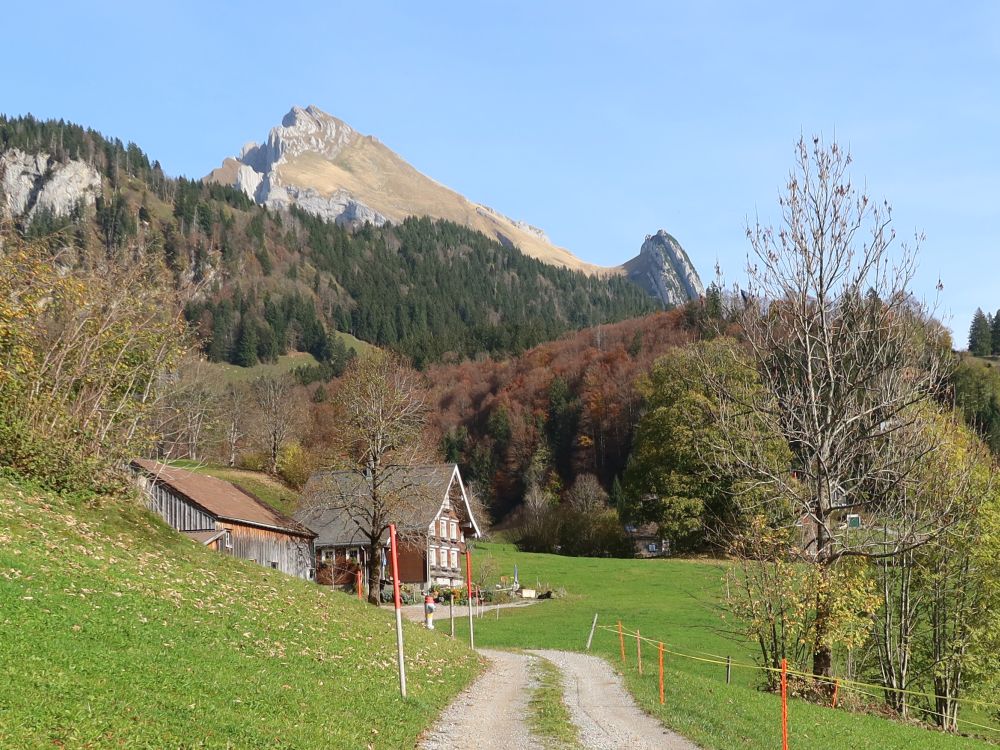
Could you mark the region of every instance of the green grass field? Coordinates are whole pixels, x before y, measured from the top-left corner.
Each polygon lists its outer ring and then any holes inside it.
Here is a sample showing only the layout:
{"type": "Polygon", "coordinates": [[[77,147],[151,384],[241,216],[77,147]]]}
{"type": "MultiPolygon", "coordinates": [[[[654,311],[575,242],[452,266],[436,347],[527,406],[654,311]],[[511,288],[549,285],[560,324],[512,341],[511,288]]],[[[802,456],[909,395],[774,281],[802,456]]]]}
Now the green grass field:
{"type": "MultiPolygon", "coordinates": [[[[584,650],[593,615],[598,612],[599,624],[613,627],[619,618],[631,632],[638,628],[643,636],[664,641],[668,649],[697,656],[731,656],[734,662],[753,662],[752,645],[730,636],[718,605],[724,582],[723,563],[676,560],[605,560],[521,553],[509,544],[479,544],[474,557],[474,567],[495,567],[495,575],[511,576],[517,563],[522,586],[566,590],[566,596],[515,611],[501,611],[499,621],[491,610],[475,621],[477,646],[584,650]]],[[[642,706],[672,728],[707,748],[718,750],[780,747],[779,697],[756,689],[759,679],[754,671],[733,669],[733,684],[726,686],[723,666],[670,656],[666,656],[666,704],[659,706],[656,651],[649,643],[643,646],[645,677],[637,676],[635,639],[627,640],[626,684],[642,706]]],[[[848,748],[855,750],[986,748],[988,743],[861,714],[795,701],[790,706],[790,734],[792,747],[848,748]]],[[[621,668],[618,634],[598,629],[591,650],[621,668]]],[[[459,619],[455,633],[459,639],[468,638],[467,620],[459,619]]]]}
{"type": "Polygon", "coordinates": [[[480,669],[479,660],[461,644],[406,623],[409,700],[400,700],[395,662],[394,621],[389,610],[377,610],[348,596],[207,550],[174,533],[130,499],[87,500],[53,495],[0,479],[0,748],[367,748],[411,748],[418,734],[480,669]]]}
{"type": "Polygon", "coordinates": [[[292,515],[298,508],[300,497],[299,493],[279,480],[264,473],[201,462],[180,459],[167,462],[171,465],[207,475],[233,483],[286,515],[292,515]]]}
{"type": "MultiPolygon", "coordinates": [[[[226,363],[214,363],[210,364],[211,369],[219,373],[221,381],[226,384],[248,382],[258,377],[267,376],[278,376],[290,373],[297,367],[318,365],[314,356],[306,352],[292,352],[288,354],[279,356],[277,362],[258,364],[252,367],[243,367],[226,363]]],[[[352,349],[360,356],[364,356],[376,347],[372,345],[346,333],[335,330],[334,335],[342,341],[348,349],[352,349]]]]}

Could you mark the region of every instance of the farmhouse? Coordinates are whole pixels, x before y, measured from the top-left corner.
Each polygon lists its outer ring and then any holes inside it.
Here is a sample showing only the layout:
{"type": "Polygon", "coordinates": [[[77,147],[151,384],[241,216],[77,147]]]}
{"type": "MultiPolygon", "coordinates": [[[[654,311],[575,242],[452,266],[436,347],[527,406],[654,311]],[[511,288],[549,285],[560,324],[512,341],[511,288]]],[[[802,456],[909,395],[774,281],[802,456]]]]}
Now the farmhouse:
{"type": "Polygon", "coordinates": [[[292,519],[285,516],[247,492],[226,481],[148,460],[134,460],[131,465],[146,498],[147,506],[159,515],[171,526],[195,541],[223,553],[250,560],[294,576],[311,579],[315,576],[312,543],[315,534],[292,519]]]}
{"type": "MultiPolygon", "coordinates": [[[[399,552],[400,583],[425,587],[431,584],[460,585],[463,580],[462,566],[466,540],[480,535],[457,464],[393,467],[385,472],[379,489],[388,504],[394,507],[401,542],[399,552]]],[[[342,583],[343,571],[359,566],[365,568],[368,564],[366,547],[368,539],[366,520],[372,478],[361,471],[319,472],[311,477],[303,493],[303,508],[295,515],[296,519],[316,534],[315,545],[320,583],[342,583]]],[[[386,534],[382,543],[389,544],[386,534]]]]}

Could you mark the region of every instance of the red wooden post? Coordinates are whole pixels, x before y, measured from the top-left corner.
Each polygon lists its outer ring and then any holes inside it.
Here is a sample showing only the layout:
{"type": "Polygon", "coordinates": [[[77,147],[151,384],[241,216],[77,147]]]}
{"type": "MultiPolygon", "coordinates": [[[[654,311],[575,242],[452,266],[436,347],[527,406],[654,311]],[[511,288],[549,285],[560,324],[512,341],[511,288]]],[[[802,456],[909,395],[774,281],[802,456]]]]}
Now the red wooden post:
{"type": "Polygon", "coordinates": [[[472,585],[472,571],[471,554],[467,547],[465,552],[466,568],[467,600],[467,606],[469,618],[470,642],[470,647],[475,651],[474,638],[474,631],[473,614],[472,610],[473,602],[472,594],[473,590],[472,585]]]}
{"type": "Polygon", "coordinates": [[[787,659],[783,658],[781,662],[781,677],[780,681],[781,693],[781,713],[782,735],[782,750],[788,750],[788,715],[787,692],[787,659]]]}
{"type": "Polygon", "coordinates": [[[636,636],[637,655],[638,673],[641,677],[643,673],[642,665],[641,648],[641,638],[639,629],[637,627],[636,636]]]}
{"type": "Polygon", "coordinates": [[[664,690],[664,665],[663,656],[664,652],[663,647],[663,643],[661,642],[658,647],[659,654],[659,694],[660,704],[663,705],[665,701],[664,690]]]}
{"type": "Polygon", "coordinates": [[[617,624],[618,628],[618,632],[620,641],[620,646],[621,656],[623,667],[626,665],[626,660],[624,642],[622,626],[620,619],[617,624]]]}
{"type": "Polygon", "coordinates": [[[839,679],[835,679],[834,685],[834,689],[832,699],[832,707],[836,709],[838,701],[839,683],[839,679]]]}
{"type": "Polygon", "coordinates": [[[357,596],[359,600],[363,600],[363,574],[360,568],[356,572],[356,580],[357,596]]]}
{"type": "Polygon", "coordinates": [[[405,699],[407,695],[404,658],[401,610],[401,601],[399,585],[396,530],[395,524],[390,524],[389,530],[390,534],[391,567],[393,582],[394,603],[396,622],[398,667],[401,695],[405,699]]]}

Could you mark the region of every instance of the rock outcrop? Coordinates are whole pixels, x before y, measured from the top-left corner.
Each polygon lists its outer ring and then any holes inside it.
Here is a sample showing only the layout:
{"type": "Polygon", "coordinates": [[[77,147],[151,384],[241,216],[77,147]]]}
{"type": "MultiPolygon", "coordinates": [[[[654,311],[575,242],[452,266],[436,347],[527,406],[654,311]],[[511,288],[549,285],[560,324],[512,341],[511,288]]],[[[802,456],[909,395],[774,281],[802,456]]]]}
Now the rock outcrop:
{"type": "Polygon", "coordinates": [[[648,235],[642,245],[638,256],[624,264],[624,268],[629,278],[667,306],[679,305],[704,295],[704,287],[689,257],[676,239],[662,229],[655,234],[648,235]]]}
{"type": "Polygon", "coordinates": [[[58,162],[46,153],[28,154],[16,149],[10,149],[0,154],[0,212],[10,217],[30,217],[41,211],[48,211],[57,216],[68,216],[80,202],[92,205],[101,189],[101,178],[96,169],[81,161],[58,162]]]}

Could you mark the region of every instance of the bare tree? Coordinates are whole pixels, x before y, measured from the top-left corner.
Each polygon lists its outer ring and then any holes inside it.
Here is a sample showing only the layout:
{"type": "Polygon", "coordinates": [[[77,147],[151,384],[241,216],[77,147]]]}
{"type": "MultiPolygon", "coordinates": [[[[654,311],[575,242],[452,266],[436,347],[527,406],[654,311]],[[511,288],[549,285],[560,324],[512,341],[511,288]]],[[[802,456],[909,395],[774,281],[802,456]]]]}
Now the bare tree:
{"type": "Polygon", "coordinates": [[[238,452],[242,442],[246,439],[250,425],[247,411],[250,401],[250,394],[245,386],[237,383],[231,383],[225,389],[220,400],[221,421],[223,428],[223,441],[227,463],[230,467],[235,466],[238,452]]]}
{"type": "Polygon", "coordinates": [[[289,376],[277,377],[264,376],[256,378],[252,383],[250,390],[252,401],[255,408],[254,416],[257,421],[255,432],[256,436],[267,456],[269,473],[276,474],[281,449],[295,434],[301,420],[301,404],[295,397],[293,383],[289,376]]]}
{"type": "Polygon", "coordinates": [[[394,355],[375,351],[353,362],[343,379],[337,398],[342,420],[341,451],[345,471],[331,473],[308,501],[343,512],[366,540],[370,603],[379,604],[381,558],[383,545],[390,524],[399,524],[412,518],[413,511],[422,505],[427,489],[419,474],[406,470],[425,459],[430,453],[422,440],[427,410],[419,375],[394,355]]]}
{"type": "Polygon", "coordinates": [[[921,458],[936,447],[915,425],[921,420],[919,405],[929,403],[939,386],[951,348],[947,335],[909,291],[915,267],[915,250],[904,246],[896,253],[888,203],[876,203],[852,185],[848,173],[851,157],[834,144],[827,148],[818,138],[797,145],[797,164],[780,199],[782,223],[778,231],[758,223],[747,230],[753,253],[748,267],[749,287],[740,316],[746,344],[763,389],[735,395],[707,368],[704,375],[719,397],[722,451],[747,480],[743,485],[757,504],[748,513],[764,512],[774,523],[801,526],[800,559],[819,565],[812,664],[814,675],[830,676],[832,663],[832,600],[828,593],[830,568],[842,557],[894,558],[936,536],[946,515],[911,505],[904,490],[921,458]],[[786,440],[793,454],[793,471],[779,469],[765,454],[763,443],[744,439],[750,413],[786,440]],[[867,530],[860,533],[845,533],[846,514],[862,514],[867,530]]]}

